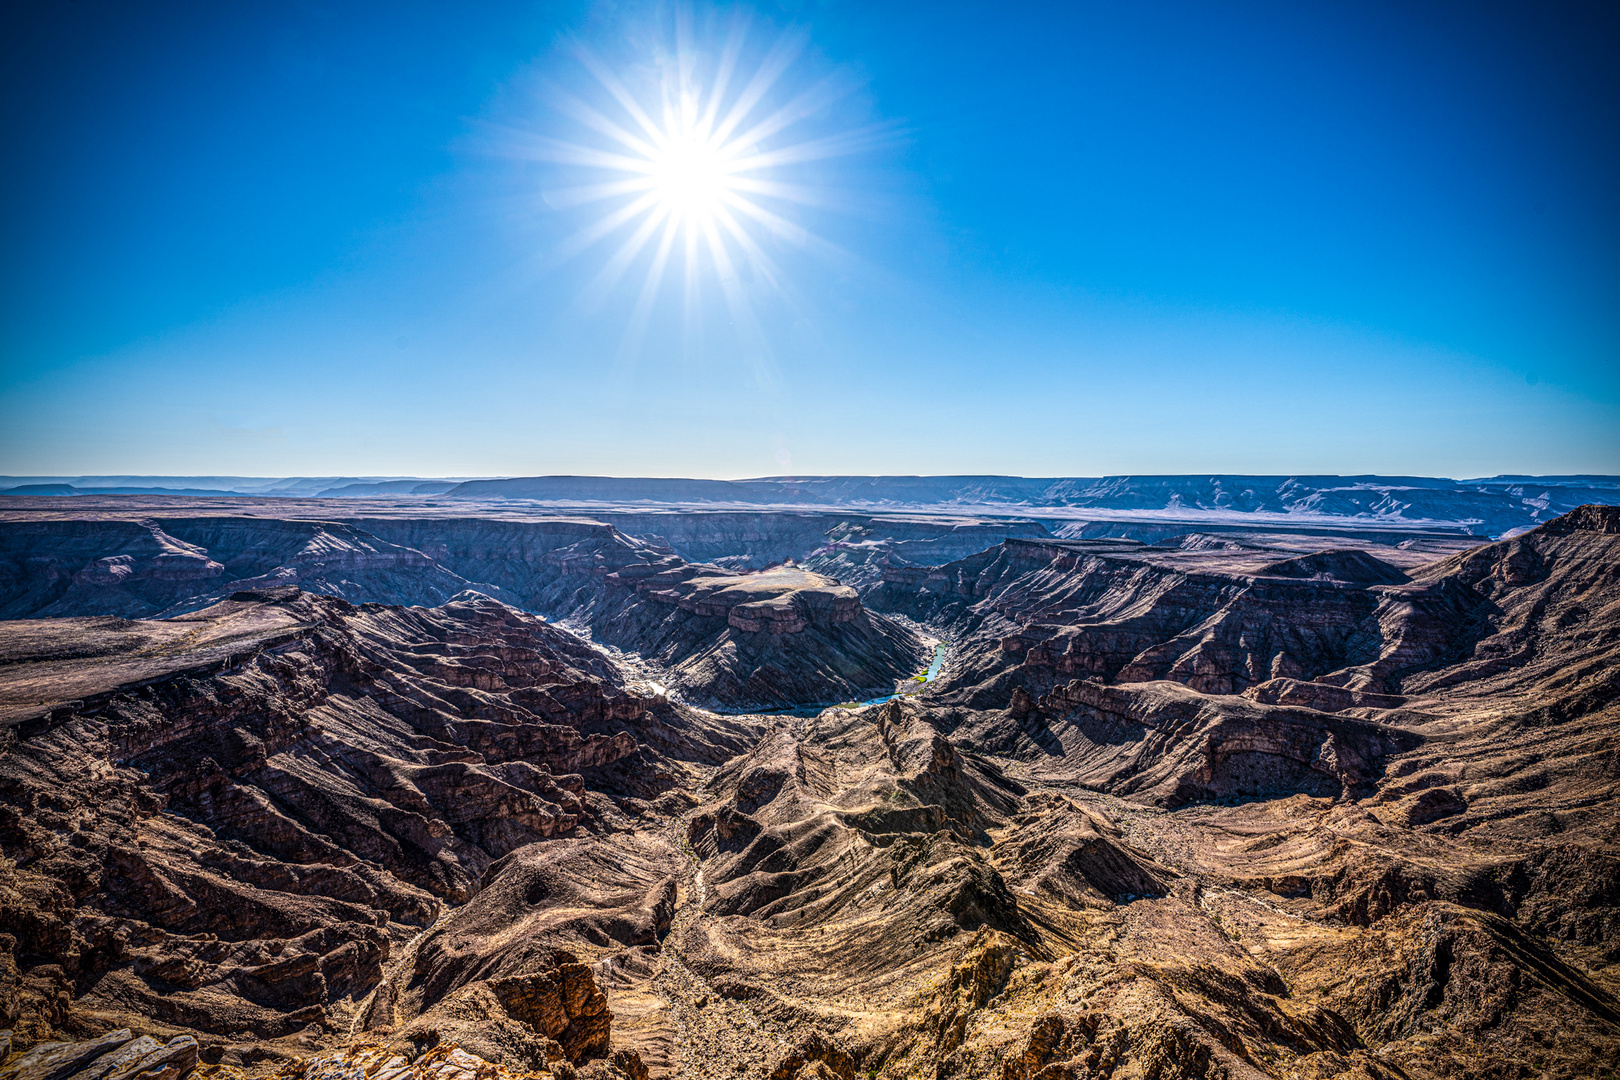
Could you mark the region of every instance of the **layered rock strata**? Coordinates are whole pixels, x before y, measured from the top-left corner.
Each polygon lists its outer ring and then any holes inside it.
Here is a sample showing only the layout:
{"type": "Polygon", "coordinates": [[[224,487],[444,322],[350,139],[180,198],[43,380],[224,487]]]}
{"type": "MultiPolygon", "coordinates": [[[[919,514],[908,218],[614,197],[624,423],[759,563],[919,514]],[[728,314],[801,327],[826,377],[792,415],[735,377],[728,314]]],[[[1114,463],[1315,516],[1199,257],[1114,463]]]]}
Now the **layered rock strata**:
{"type": "Polygon", "coordinates": [[[387,600],[398,603],[440,603],[474,584],[440,566],[420,552],[389,543],[342,523],[205,517],[127,520],[7,521],[0,524],[0,618],[106,615],[142,618],[199,609],[241,590],[291,585],[356,601],[387,600]]]}
{"type": "Polygon", "coordinates": [[[866,610],[855,592],[824,576],[786,567],[746,575],[684,560],[604,525],[588,522],[486,522],[457,531],[431,520],[367,520],[362,524],[397,543],[418,545],[458,573],[500,582],[504,595],[532,610],[554,613],[588,629],[595,640],[635,653],[661,670],[668,682],[695,702],[733,709],[770,708],[864,697],[891,690],[925,661],[923,644],[908,628],[866,610]]]}
{"type": "Polygon", "coordinates": [[[1076,678],[1118,683],[1171,680],[1206,694],[1239,694],[1277,680],[1313,682],[1379,695],[1392,692],[1391,679],[1440,659],[1466,629],[1477,598],[1459,576],[1426,571],[1421,580],[1365,552],[1328,552],[1282,560],[1266,550],[1208,551],[1165,550],[1126,541],[1009,541],[969,559],[939,567],[887,569],[885,584],[868,598],[873,605],[942,624],[970,643],[958,656],[958,681],[990,686],[986,703],[1016,683],[1037,694],[1076,678]]]}

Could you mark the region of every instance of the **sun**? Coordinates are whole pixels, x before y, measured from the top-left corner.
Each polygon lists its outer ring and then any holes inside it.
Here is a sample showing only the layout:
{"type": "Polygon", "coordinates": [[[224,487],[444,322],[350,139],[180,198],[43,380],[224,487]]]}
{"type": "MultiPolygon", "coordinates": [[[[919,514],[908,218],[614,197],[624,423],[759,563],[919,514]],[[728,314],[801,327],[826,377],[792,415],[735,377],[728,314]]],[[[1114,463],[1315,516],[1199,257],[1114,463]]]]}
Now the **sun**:
{"type": "Polygon", "coordinates": [[[541,137],[530,144],[534,156],[565,167],[570,182],[544,191],[548,208],[587,212],[579,229],[552,252],[557,260],[570,260],[590,249],[607,250],[600,269],[581,287],[587,309],[607,302],[635,267],[644,273],[626,324],[626,340],[638,339],[669,280],[680,279],[688,325],[699,319],[702,293],[717,285],[737,333],[759,335],[753,306],[770,294],[791,297],[791,290],[770,249],[814,252],[833,260],[842,253],[794,220],[801,211],[827,209],[827,192],[806,180],[805,167],[811,162],[859,152],[890,135],[880,127],[838,128],[829,117],[854,84],[841,70],[802,80],[795,72],[807,39],[789,34],[760,49],[750,49],[746,19],[737,19],[708,48],[694,32],[689,15],[677,15],[672,40],[649,56],[611,65],[580,45],[573,52],[591,78],[577,92],[555,87],[549,97],[557,115],[578,125],[574,138],[541,137]]]}
{"type": "Polygon", "coordinates": [[[710,223],[718,209],[734,194],[727,156],[722,150],[692,131],[676,130],[655,146],[655,155],[649,161],[649,181],[660,210],[677,220],[690,221],[702,227],[710,223]]]}

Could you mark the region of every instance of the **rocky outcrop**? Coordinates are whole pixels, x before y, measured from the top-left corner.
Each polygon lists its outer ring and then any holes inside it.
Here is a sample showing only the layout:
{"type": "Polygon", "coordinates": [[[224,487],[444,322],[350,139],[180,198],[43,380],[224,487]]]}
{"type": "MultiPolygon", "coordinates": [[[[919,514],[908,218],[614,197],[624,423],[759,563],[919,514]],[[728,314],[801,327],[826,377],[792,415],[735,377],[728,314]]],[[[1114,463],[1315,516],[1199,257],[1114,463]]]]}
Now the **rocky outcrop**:
{"type": "Polygon", "coordinates": [[[1458,620],[1450,590],[1363,584],[1321,576],[1267,576],[1266,553],[1173,553],[1120,542],[1006,542],[996,550],[921,574],[914,570],[896,574],[869,599],[877,607],[948,622],[959,638],[983,640],[960,651],[957,681],[981,682],[1017,666],[1028,672],[1022,683],[1042,689],[1076,677],[1125,682],[1173,679],[1204,693],[1233,694],[1276,677],[1311,679],[1386,656],[1379,618],[1397,608],[1441,636],[1458,620]]]}
{"type": "Polygon", "coordinates": [[[855,591],[820,575],[789,567],[742,574],[686,561],[600,524],[584,522],[485,522],[457,532],[432,521],[367,521],[363,525],[401,543],[417,543],[460,572],[500,582],[506,594],[533,610],[564,616],[588,626],[594,639],[637,654],[660,669],[666,682],[695,702],[731,709],[770,708],[864,697],[892,690],[896,681],[914,673],[922,662],[923,646],[911,631],[865,609],[855,591]]]}
{"type": "Polygon", "coordinates": [[[1099,809],[1081,807],[1060,795],[1031,795],[1007,829],[997,837],[998,864],[1012,887],[1031,891],[1073,908],[1100,907],[1168,894],[1177,874],[1127,843],[1118,822],[1099,809]]]}
{"type": "Polygon", "coordinates": [[[533,1066],[511,1066],[473,1054],[458,1044],[444,1043],[427,1048],[361,1043],[346,1048],[310,1056],[289,1064],[270,1075],[276,1080],[353,1080],[356,1076],[386,1080],[579,1080],[647,1080],[647,1071],[633,1051],[616,1052],[610,1059],[593,1061],[586,1069],[576,1069],[564,1059],[544,1060],[533,1066]]]}
{"type": "Polygon", "coordinates": [[[1273,562],[1256,571],[1261,576],[1336,581],[1350,584],[1373,585],[1397,585],[1406,583],[1409,577],[1398,568],[1359,549],[1329,549],[1273,562]]]}
{"type": "Polygon", "coordinates": [[[0,618],[107,615],[141,618],[198,610],[241,590],[292,585],[354,601],[439,604],[474,584],[440,566],[419,551],[392,544],[341,523],[220,518],[150,518],[138,520],[0,521],[0,618]]]}
{"type": "Polygon", "coordinates": [[[361,1026],[368,1030],[396,1026],[429,1012],[463,987],[482,980],[523,977],[537,970],[552,970],[607,949],[655,946],[673,916],[676,878],[682,864],[679,851],[659,837],[618,833],[605,836],[582,835],[524,847],[489,868],[479,893],[417,942],[412,966],[398,970],[362,1015],[361,1026]]]}
{"type": "Polygon", "coordinates": [[[596,985],[590,969],[581,963],[564,961],[554,970],[527,975],[492,980],[489,986],[509,1016],[528,1024],[543,1035],[556,1041],[570,1060],[575,1062],[606,1055],[610,1045],[611,1016],[606,999],[596,985]]]}
{"type": "Polygon", "coordinates": [[[933,514],[919,515],[795,511],[769,512],[671,508],[641,512],[593,508],[591,516],[637,539],[664,546],[689,562],[711,563],[733,571],[759,570],[792,562],[861,590],[880,582],[882,565],[938,564],[979,552],[1011,536],[1045,537],[1048,531],[1039,522],[1015,519],[986,520],[967,516],[933,514]]]}
{"type": "Polygon", "coordinates": [[[202,549],[178,540],[152,521],[8,522],[3,525],[4,543],[0,547],[0,617],[100,614],[130,616],[150,614],[183,597],[202,592],[225,577],[225,567],[202,549]]]}
{"type": "Polygon", "coordinates": [[[392,1046],[411,1054],[423,1046],[456,1046],[484,1060],[518,1070],[568,1070],[570,1066],[598,1062],[597,1072],[610,1063],[632,1076],[645,1072],[633,1050],[612,1051],[613,1015],[591,969],[572,954],[559,950],[549,957],[542,968],[525,974],[474,981],[459,988],[398,1029],[376,1023],[376,1010],[367,1016],[367,1032],[391,1039],[392,1046]]]}
{"type": "Polygon", "coordinates": [[[1245,699],[1198,694],[1172,682],[1111,686],[1076,679],[1038,699],[1031,714],[1004,722],[1016,726],[1016,735],[994,721],[982,722],[972,730],[998,742],[1012,741],[1008,751],[1019,756],[1047,757],[1043,745],[1054,741],[1062,747],[1062,759],[1042,761],[1036,768],[1042,779],[1062,780],[1166,805],[1238,797],[1271,797],[1299,792],[1344,797],[1372,791],[1388,758],[1419,746],[1423,737],[1408,730],[1304,709],[1263,706],[1245,699]]]}
{"type": "Polygon", "coordinates": [[[904,573],[906,569],[934,566],[970,556],[1008,538],[1043,538],[1050,535],[1040,522],[1012,520],[982,521],[969,518],[884,516],[880,518],[843,520],[826,531],[820,545],[800,557],[801,566],[829,575],[865,593],[880,585],[888,573],[904,573]]]}
{"type": "Polygon", "coordinates": [[[896,925],[923,940],[936,940],[988,924],[1014,933],[1028,933],[1017,905],[1000,876],[978,850],[987,829],[995,827],[1014,806],[1020,789],[987,763],[960,751],[913,711],[895,702],[860,713],[831,710],[800,736],[780,732],[720,772],[715,785],[730,797],[691,816],[689,840],[705,861],[712,913],[750,915],[774,925],[813,927],[838,920],[879,892],[896,925]]]}
{"type": "Polygon", "coordinates": [[[191,1071],[198,1064],[198,1042],[190,1035],[177,1035],[164,1044],[148,1036],[134,1037],[127,1027],[85,1042],[49,1042],[38,1044],[0,1069],[0,1076],[7,1080],[175,1080],[191,1071]]]}
{"type": "Polygon", "coordinates": [[[768,1074],[770,1080],[855,1080],[855,1062],[849,1051],[835,1041],[815,1031],[801,1037],[781,1058],[768,1074]]]}
{"type": "MultiPolygon", "coordinates": [[[[1277,561],[1268,549],[1164,549],[1118,541],[1010,541],[964,561],[930,569],[896,571],[868,600],[877,607],[944,623],[961,639],[951,680],[975,708],[999,703],[1015,684],[1036,695],[1075,678],[1122,683],[1170,680],[1209,695],[1245,694],[1263,702],[1342,710],[1402,708],[1414,692],[1436,686],[1427,672],[1473,650],[1503,648],[1480,640],[1501,619],[1492,589],[1527,583],[1544,556],[1557,550],[1565,574],[1579,576],[1583,560],[1611,557],[1602,530],[1559,521],[1521,537],[1484,548],[1500,564],[1488,569],[1479,552],[1456,556],[1408,572],[1363,552],[1332,550],[1277,561]]],[[[1546,627],[1540,640],[1565,640],[1568,623],[1589,609],[1572,598],[1560,607],[1566,627],[1546,627]]]]}
{"type": "Polygon", "coordinates": [[[858,592],[829,578],[787,567],[740,575],[695,574],[685,566],[659,570],[639,565],[605,575],[607,583],[629,588],[655,602],[674,607],[701,617],[726,619],[728,625],[746,633],[798,634],[813,624],[827,629],[855,621],[863,614],[858,592]]]}

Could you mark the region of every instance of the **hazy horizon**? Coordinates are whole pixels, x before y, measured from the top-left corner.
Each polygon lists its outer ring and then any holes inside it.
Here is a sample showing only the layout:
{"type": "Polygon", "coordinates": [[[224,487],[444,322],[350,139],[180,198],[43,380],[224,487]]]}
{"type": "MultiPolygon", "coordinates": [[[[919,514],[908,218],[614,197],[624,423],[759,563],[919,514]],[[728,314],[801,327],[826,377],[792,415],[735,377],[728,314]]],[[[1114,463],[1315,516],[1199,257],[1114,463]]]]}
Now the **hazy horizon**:
{"type": "Polygon", "coordinates": [[[1441,476],[1412,473],[1318,473],[1290,472],[1259,473],[1203,472],[1126,473],[1074,475],[966,472],[962,473],[891,473],[775,474],[712,476],[648,473],[629,474],[583,473],[456,475],[400,474],[372,474],[336,471],[324,471],[306,474],[252,475],[212,474],[113,473],[0,474],[0,481],[24,483],[81,480],[112,481],[191,481],[214,480],[272,483],[293,480],[350,480],[368,482],[411,481],[459,482],[516,479],[684,480],[727,482],[778,481],[807,481],[831,479],[1013,479],[1033,481],[1096,480],[1131,478],[1235,477],[1275,479],[1306,477],[1320,478],[1397,480],[1412,479],[1447,481],[1458,483],[1574,480],[1579,479],[1620,480],[1620,473],[1500,473],[1487,476],[1441,476]]]}

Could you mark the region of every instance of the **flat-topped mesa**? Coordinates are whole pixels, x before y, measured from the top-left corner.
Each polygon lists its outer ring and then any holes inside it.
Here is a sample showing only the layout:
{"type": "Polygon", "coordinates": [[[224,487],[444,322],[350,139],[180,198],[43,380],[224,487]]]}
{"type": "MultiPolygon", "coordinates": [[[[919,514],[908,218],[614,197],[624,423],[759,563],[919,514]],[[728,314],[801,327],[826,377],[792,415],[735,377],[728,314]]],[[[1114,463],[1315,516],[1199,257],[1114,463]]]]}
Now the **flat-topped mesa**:
{"type": "Polygon", "coordinates": [[[754,573],[728,574],[690,566],[647,572],[640,566],[608,576],[657,602],[672,605],[702,617],[725,618],[730,626],[747,633],[796,634],[813,625],[824,627],[856,621],[863,609],[857,591],[828,577],[790,567],[777,567],[754,573]]]}

